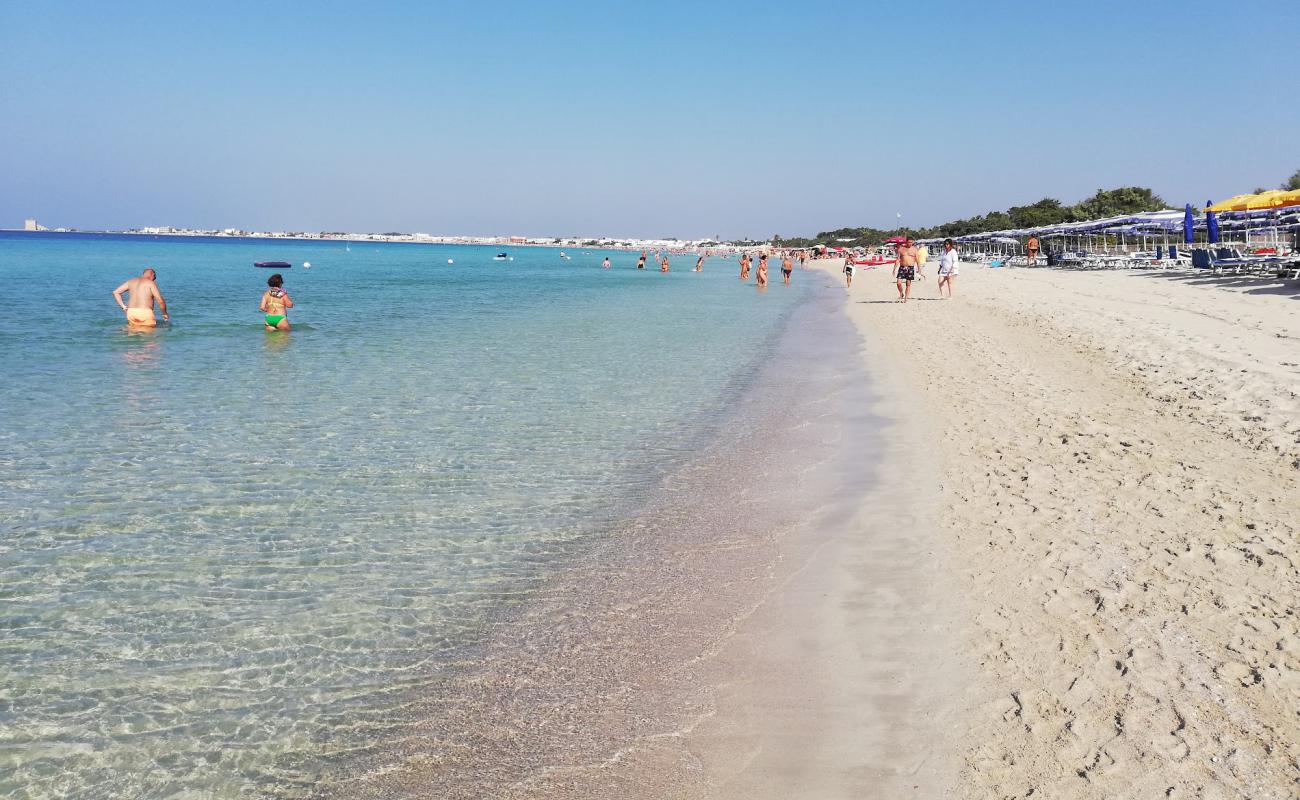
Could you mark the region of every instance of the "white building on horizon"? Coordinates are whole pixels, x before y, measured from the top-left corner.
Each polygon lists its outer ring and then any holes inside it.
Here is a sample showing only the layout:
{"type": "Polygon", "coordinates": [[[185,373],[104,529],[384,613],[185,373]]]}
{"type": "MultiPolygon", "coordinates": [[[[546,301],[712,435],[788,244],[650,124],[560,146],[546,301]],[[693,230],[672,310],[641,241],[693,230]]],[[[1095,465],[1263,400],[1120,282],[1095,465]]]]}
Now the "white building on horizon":
{"type": "Polygon", "coordinates": [[[32,218],[24,220],[24,231],[42,231],[49,230],[44,226],[40,225],[36,219],[32,218]]]}

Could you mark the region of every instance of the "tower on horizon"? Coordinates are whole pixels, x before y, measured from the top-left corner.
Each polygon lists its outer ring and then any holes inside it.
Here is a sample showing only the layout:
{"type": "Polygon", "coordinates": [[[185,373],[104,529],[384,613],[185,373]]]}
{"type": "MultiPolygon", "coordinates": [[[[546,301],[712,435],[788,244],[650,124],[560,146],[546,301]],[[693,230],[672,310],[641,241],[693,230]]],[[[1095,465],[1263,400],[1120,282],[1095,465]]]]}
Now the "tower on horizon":
{"type": "Polygon", "coordinates": [[[41,225],[40,225],[37,220],[33,218],[34,219],[26,219],[24,223],[24,231],[43,231],[48,229],[41,225]]]}

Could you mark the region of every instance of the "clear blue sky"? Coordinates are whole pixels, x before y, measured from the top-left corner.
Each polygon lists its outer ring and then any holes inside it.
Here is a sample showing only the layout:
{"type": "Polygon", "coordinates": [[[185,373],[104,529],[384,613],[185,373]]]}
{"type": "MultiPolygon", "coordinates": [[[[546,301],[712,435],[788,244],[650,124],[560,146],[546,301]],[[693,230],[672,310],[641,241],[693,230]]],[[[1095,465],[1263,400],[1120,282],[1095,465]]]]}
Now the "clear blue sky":
{"type": "Polygon", "coordinates": [[[275,229],[728,237],[808,234],[843,225],[929,224],[1053,196],[1072,203],[1102,187],[1148,185],[1172,203],[1200,202],[1278,183],[1300,167],[1300,112],[1293,98],[1297,2],[958,2],[557,2],[79,3],[0,0],[0,227],[16,227],[29,215],[48,225],[93,228],[157,225],[275,229]]]}

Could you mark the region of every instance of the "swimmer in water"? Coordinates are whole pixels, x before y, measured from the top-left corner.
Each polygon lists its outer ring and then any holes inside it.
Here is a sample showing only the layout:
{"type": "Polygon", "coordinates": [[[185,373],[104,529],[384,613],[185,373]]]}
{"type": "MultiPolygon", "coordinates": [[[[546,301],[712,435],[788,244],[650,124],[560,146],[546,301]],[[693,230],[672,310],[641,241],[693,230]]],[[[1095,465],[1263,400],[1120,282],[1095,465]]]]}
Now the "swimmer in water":
{"type": "Polygon", "coordinates": [[[287,331],[291,329],[287,317],[287,309],[294,306],[293,301],[283,289],[283,277],[277,273],[269,277],[267,281],[269,289],[263,294],[259,308],[264,315],[264,323],[267,331],[287,331]]]}

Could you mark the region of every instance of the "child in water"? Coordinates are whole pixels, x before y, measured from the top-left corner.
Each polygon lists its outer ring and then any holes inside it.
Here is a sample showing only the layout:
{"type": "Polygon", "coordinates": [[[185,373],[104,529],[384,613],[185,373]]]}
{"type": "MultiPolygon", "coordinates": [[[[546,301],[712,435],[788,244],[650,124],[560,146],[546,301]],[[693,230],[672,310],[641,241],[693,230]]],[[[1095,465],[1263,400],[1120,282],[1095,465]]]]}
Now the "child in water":
{"type": "Polygon", "coordinates": [[[287,318],[287,309],[293,307],[293,301],[283,289],[283,278],[278,272],[268,278],[267,283],[270,288],[263,294],[259,308],[264,315],[264,323],[267,331],[281,330],[286,331],[291,330],[287,318]]]}

